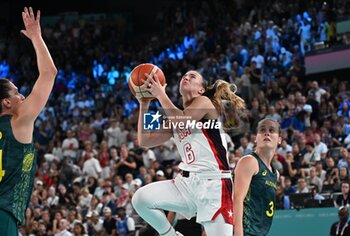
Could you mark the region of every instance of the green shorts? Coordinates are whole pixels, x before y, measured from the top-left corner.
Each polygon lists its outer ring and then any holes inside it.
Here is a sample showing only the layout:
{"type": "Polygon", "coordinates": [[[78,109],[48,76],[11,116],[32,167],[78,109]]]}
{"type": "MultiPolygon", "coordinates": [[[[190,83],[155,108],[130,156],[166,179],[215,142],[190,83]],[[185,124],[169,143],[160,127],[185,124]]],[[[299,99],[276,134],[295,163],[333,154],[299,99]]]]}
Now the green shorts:
{"type": "Polygon", "coordinates": [[[13,215],[10,213],[1,209],[0,210],[0,229],[1,235],[8,236],[18,236],[18,231],[17,222],[13,215]]]}

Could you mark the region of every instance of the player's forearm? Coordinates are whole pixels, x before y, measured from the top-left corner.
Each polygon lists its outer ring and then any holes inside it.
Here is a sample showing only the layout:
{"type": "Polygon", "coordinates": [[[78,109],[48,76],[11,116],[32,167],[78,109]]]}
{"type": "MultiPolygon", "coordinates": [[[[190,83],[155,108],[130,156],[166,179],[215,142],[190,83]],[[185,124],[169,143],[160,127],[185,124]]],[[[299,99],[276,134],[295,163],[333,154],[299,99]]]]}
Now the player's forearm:
{"type": "Polygon", "coordinates": [[[160,95],[158,99],[161,105],[164,110],[165,114],[169,117],[184,116],[184,112],[175,106],[170,99],[166,94],[165,94],[161,96],[160,95]]]}
{"type": "Polygon", "coordinates": [[[241,235],[243,236],[243,200],[234,197],[233,202],[234,221],[234,229],[235,235],[241,235]]]}
{"type": "Polygon", "coordinates": [[[146,141],[148,140],[150,135],[150,131],[148,130],[144,130],[143,126],[144,120],[143,122],[144,113],[148,112],[149,106],[149,101],[141,101],[140,104],[138,122],[138,130],[137,135],[138,141],[140,146],[144,146],[146,145],[146,141]]]}
{"type": "Polygon", "coordinates": [[[32,43],[36,53],[38,69],[39,71],[39,79],[41,75],[46,80],[50,80],[53,82],[57,73],[57,70],[54,63],[49,51],[42,37],[41,36],[37,36],[32,38],[32,43]]]}

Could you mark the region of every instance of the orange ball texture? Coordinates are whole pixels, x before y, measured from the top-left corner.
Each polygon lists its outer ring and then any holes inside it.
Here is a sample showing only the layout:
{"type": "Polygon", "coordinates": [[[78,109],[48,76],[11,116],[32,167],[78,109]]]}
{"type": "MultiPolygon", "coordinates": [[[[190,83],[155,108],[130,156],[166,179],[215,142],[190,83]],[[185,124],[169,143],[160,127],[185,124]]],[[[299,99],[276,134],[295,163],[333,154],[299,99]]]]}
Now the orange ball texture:
{"type": "Polygon", "coordinates": [[[154,99],[153,95],[147,91],[143,91],[140,86],[144,85],[143,84],[143,80],[146,81],[147,77],[145,73],[150,75],[151,76],[155,74],[156,74],[161,84],[164,85],[166,81],[165,78],[163,71],[160,68],[153,64],[149,63],[144,63],[146,64],[141,64],[135,67],[132,71],[129,78],[128,79],[128,84],[131,91],[133,95],[139,98],[141,98],[141,100],[150,100],[154,99]]]}

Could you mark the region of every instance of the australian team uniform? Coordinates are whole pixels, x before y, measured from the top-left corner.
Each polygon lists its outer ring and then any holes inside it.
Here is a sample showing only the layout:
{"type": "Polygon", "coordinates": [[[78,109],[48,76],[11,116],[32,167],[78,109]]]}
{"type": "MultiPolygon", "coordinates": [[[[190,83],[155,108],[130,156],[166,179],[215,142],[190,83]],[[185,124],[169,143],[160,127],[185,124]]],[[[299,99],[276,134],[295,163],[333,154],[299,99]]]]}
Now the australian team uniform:
{"type": "Polygon", "coordinates": [[[259,166],[259,172],[255,175],[252,178],[248,192],[244,200],[243,219],[244,236],[263,236],[267,235],[272,223],[273,216],[275,211],[276,195],[277,171],[272,167],[272,173],[254,151],[253,153],[249,154],[253,156],[257,159],[259,166]]]}
{"type": "Polygon", "coordinates": [[[2,219],[8,219],[8,217],[13,220],[16,226],[23,223],[25,211],[29,202],[33,186],[34,179],[36,171],[36,160],[34,152],[34,147],[33,143],[27,144],[22,144],[16,140],[13,134],[10,121],[12,116],[8,115],[0,116],[0,217],[1,219],[0,224],[3,224],[2,219]]]}
{"type": "MultiPolygon", "coordinates": [[[[213,220],[221,213],[226,223],[233,225],[232,200],[232,177],[227,156],[226,143],[224,137],[221,133],[220,129],[213,127],[206,129],[204,127],[201,129],[173,129],[173,135],[182,160],[179,166],[183,174],[178,174],[174,180],[175,184],[188,203],[188,212],[180,212],[188,219],[196,215],[198,224],[213,220]]],[[[208,120],[203,119],[198,122],[208,122],[208,120]]]]}

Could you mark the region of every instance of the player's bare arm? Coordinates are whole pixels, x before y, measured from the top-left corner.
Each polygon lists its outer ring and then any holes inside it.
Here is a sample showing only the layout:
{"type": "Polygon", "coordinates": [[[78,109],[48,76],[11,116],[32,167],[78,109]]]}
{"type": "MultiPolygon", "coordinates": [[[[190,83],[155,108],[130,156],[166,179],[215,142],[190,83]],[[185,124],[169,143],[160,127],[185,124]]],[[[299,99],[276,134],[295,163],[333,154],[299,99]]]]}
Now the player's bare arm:
{"type": "Polygon", "coordinates": [[[235,215],[234,220],[234,226],[235,236],[243,236],[243,203],[246,196],[253,176],[258,173],[259,169],[258,163],[256,159],[252,156],[248,155],[248,156],[244,157],[238,161],[237,166],[235,169],[234,187],[233,202],[233,211],[235,215]]]}
{"type": "Polygon", "coordinates": [[[31,7],[24,9],[24,12],[22,12],[22,16],[25,27],[25,30],[22,30],[21,33],[31,40],[35,50],[37,58],[38,69],[39,71],[39,76],[29,96],[23,102],[19,109],[18,120],[19,123],[25,125],[31,125],[44,107],[48,99],[54,84],[55,77],[57,73],[57,70],[49,52],[41,35],[40,20],[40,11],[38,11],[36,17],[31,7]]]}
{"type": "Polygon", "coordinates": [[[205,96],[198,95],[192,99],[191,103],[186,106],[186,109],[182,110],[175,106],[167,95],[165,89],[167,84],[161,85],[156,74],[155,74],[146,81],[142,88],[147,91],[151,93],[157,98],[165,112],[167,116],[172,117],[191,117],[191,119],[197,121],[203,118],[212,119],[216,119],[218,116],[214,106],[209,98],[205,96]],[[147,86],[150,82],[153,86],[147,86]]]}
{"type": "Polygon", "coordinates": [[[172,137],[172,133],[171,129],[167,130],[162,129],[160,130],[155,131],[149,130],[144,130],[143,127],[143,119],[144,113],[148,112],[150,101],[151,100],[144,100],[138,99],[140,106],[139,110],[138,125],[138,131],[137,133],[140,146],[147,147],[152,147],[159,146],[172,137]]]}

